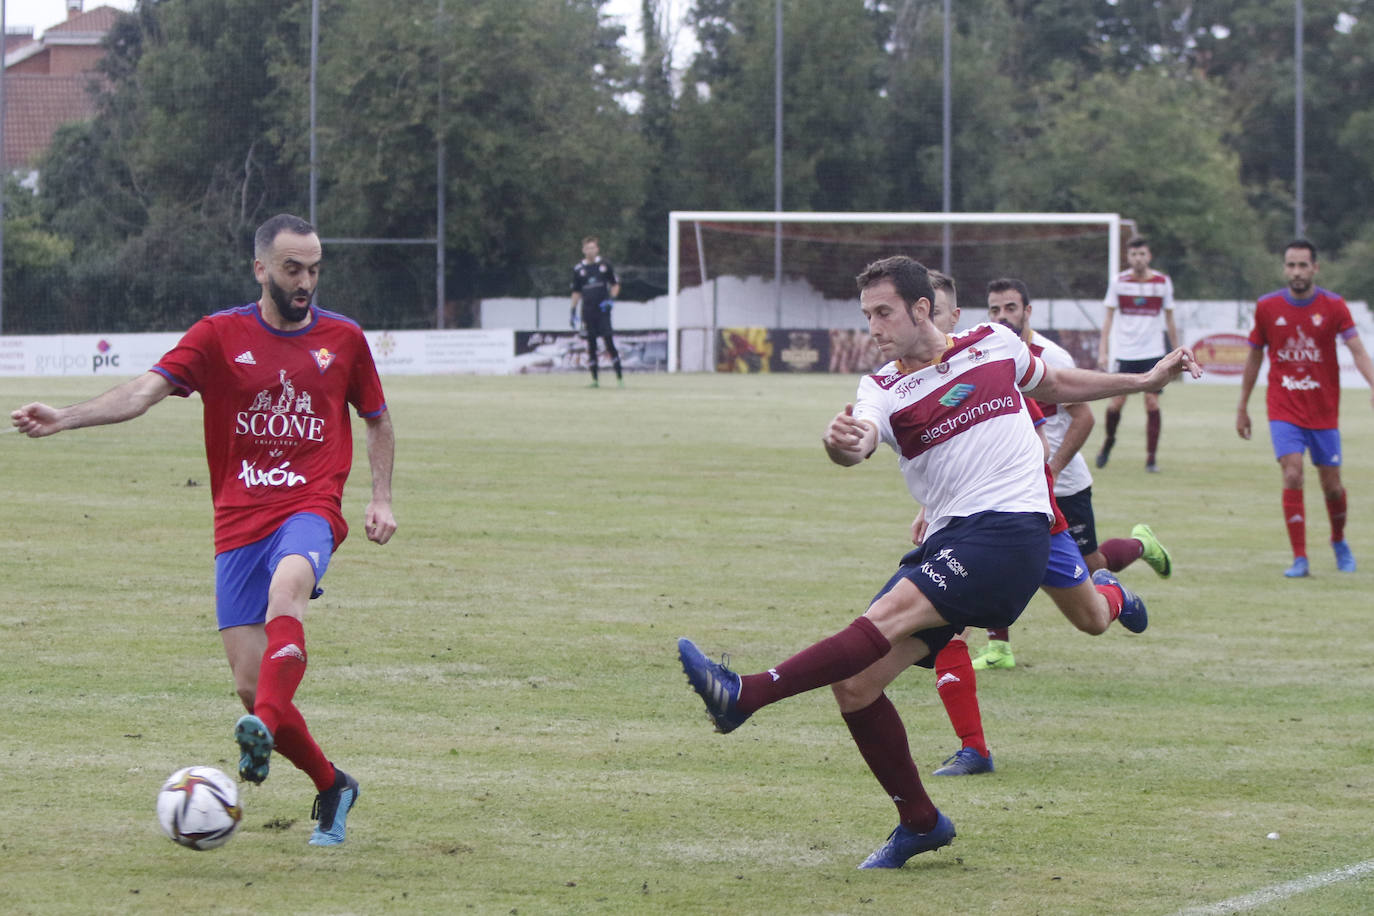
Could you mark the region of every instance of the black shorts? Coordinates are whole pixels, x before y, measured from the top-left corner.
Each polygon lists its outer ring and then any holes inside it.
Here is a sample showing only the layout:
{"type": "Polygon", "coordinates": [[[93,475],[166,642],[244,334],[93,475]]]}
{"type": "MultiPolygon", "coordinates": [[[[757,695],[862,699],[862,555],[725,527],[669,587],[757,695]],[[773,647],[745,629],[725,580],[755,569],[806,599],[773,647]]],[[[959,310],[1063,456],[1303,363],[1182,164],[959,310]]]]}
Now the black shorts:
{"type": "Polygon", "coordinates": [[[954,520],[933,534],[919,547],[903,556],[899,568],[874,598],[874,602],[905,578],[919,589],[950,624],[914,633],[932,650],[929,656],[916,664],[932,668],[935,656],[954,635],[966,627],[1007,628],[1018,618],[1044,578],[1049,556],[1049,519],[1040,513],[985,512],[954,520]]]}
{"type": "Polygon", "coordinates": [[[610,310],[604,310],[597,306],[587,307],[584,303],[583,314],[585,331],[584,336],[590,339],[610,337],[613,333],[610,310]]]}
{"type": "Polygon", "coordinates": [[[1099,547],[1095,530],[1095,519],[1092,504],[1091,486],[1069,496],[1056,496],[1056,501],[1069,526],[1068,532],[1073,538],[1081,555],[1086,556],[1096,551],[1099,547]]]}
{"type": "MultiPolygon", "coordinates": [[[[1152,358],[1129,360],[1116,360],[1117,371],[1121,373],[1139,374],[1149,372],[1164,357],[1163,355],[1152,358]]],[[[1162,388],[1150,393],[1158,394],[1162,392],[1162,388]]]]}

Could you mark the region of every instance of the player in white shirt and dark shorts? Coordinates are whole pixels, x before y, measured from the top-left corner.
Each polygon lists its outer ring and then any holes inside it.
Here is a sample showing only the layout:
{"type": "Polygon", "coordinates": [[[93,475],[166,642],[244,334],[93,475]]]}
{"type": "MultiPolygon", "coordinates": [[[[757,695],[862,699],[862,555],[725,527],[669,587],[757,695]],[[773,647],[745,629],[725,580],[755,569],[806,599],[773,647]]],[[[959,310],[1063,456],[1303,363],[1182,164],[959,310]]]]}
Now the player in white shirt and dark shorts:
{"type": "MultiPolygon", "coordinates": [[[[1128,270],[1121,273],[1110,284],[1104,302],[1106,310],[1099,347],[1099,366],[1109,372],[1115,359],[1115,371],[1125,373],[1146,372],[1179,341],[1174,315],[1173,285],[1169,276],[1150,267],[1152,256],[1147,239],[1137,236],[1127,242],[1128,270]]],[[[1162,423],[1157,390],[1145,393],[1146,423],[1146,471],[1159,471],[1156,456],[1162,423]]],[[[1105,411],[1105,439],[1096,459],[1097,468],[1106,467],[1115,439],[1126,397],[1118,396],[1111,399],[1105,411]]]]}
{"type": "Polygon", "coordinates": [[[861,309],[887,365],[860,381],[858,398],[832,419],[821,441],[832,461],[845,467],[860,464],[884,441],[899,455],[899,467],[913,497],[927,509],[929,528],[922,547],[908,555],[863,614],[838,633],[761,672],[743,676],[708,659],[688,638],[678,640],[679,660],[719,732],[733,731],[764,706],[818,687],[831,686],[857,747],[882,787],[898,808],[899,824],[861,868],[897,868],[914,855],[949,844],[956,830],[926,794],[911,755],[904,724],[883,689],[911,664],[927,664],[960,627],[1010,624],[1041,584],[1049,554],[1050,507],[1042,447],[1023,405],[1023,391],[1050,402],[1076,402],[1160,388],[1183,371],[1199,372],[1187,350],[1172,352],[1147,375],[1119,375],[1048,367],[1007,328],[984,324],[950,338],[929,320],[933,293],[925,267],[902,255],[873,263],[858,278],[861,309]]]}

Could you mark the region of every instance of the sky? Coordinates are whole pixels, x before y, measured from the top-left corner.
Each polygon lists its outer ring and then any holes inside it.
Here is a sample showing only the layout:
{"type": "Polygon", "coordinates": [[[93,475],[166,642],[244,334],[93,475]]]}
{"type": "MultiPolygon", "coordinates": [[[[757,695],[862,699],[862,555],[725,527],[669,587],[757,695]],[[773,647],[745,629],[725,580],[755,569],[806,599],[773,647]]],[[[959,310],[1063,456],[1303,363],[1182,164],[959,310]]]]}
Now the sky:
{"type": "MultiPolygon", "coordinates": [[[[3,0],[7,27],[32,26],[36,37],[40,36],[44,31],[66,19],[66,0],[3,0]]],[[[604,8],[604,15],[625,27],[626,33],[625,46],[636,57],[642,52],[642,39],[639,34],[640,0],[608,0],[604,8]]],[[[688,5],[688,0],[663,0],[669,19],[675,24],[679,23],[688,5]]],[[[133,8],[136,0],[84,0],[84,9],[89,10],[104,5],[126,10],[133,8]]],[[[675,31],[682,32],[680,25],[674,25],[675,31]]]]}

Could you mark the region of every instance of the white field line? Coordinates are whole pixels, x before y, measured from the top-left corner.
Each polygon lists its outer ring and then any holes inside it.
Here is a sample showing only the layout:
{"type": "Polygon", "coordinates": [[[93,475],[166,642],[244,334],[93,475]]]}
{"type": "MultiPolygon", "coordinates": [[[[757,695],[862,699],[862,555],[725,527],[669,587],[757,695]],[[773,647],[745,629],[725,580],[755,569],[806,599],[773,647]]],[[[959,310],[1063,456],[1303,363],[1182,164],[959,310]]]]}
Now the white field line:
{"type": "Polygon", "coordinates": [[[1308,876],[1212,904],[1180,910],[1175,916],[1220,916],[1250,910],[1332,884],[1374,873],[1374,859],[1322,873],[1308,876]]]}

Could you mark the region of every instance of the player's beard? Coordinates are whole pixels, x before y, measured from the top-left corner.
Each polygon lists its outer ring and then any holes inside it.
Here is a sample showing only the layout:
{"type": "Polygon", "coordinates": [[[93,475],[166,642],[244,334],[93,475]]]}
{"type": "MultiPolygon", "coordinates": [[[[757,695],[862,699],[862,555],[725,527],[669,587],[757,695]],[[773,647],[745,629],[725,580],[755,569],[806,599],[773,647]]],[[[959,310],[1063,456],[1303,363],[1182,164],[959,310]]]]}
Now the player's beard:
{"type": "Polygon", "coordinates": [[[1300,299],[1304,298],[1311,293],[1313,285],[1313,281],[1309,280],[1291,280],[1289,283],[1289,288],[1294,297],[1300,299]]]}
{"type": "Polygon", "coordinates": [[[1019,327],[1008,319],[1000,319],[998,323],[1011,330],[1019,337],[1023,334],[1023,326],[1019,327]]]}
{"type": "Polygon", "coordinates": [[[281,317],[288,323],[298,323],[305,320],[309,314],[309,308],[313,301],[313,292],[308,293],[303,290],[298,290],[290,294],[275,282],[273,278],[269,276],[268,281],[270,295],[281,317]],[[305,295],[305,302],[298,306],[294,300],[297,294],[305,295]]]}

